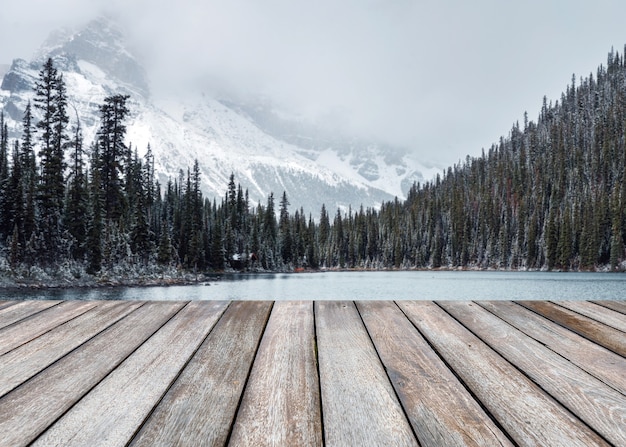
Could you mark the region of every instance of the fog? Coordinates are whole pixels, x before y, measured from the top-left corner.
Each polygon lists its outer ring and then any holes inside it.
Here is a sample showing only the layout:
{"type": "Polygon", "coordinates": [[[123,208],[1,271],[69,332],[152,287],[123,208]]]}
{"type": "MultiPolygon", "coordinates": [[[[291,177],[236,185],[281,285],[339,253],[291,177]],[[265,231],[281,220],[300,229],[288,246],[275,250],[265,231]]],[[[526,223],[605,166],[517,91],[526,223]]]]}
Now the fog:
{"type": "Polygon", "coordinates": [[[626,40],[625,3],[617,0],[569,1],[532,0],[521,2],[504,2],[500,0],[453,1],[369,0],[321,0],[314,2],[279,0],[133,0],[25,0],[3,5],[0,21],[0,65],[16,57],[29,59],[51,30],[64,26],[80,26],[103,12],[117,18],[126,28],[133,48],[147,69],[155,96],[201,91],[265,97],[284,108],[313,121],[328,123],[352,134],[410,147],[425,161],[447,166],[489,147],[528,111],[529,119],[536,119],[544,94],[550,101],[558,100],[573,75],[586,77],[604,62],[612,46],[621,53],[626,40]]]}

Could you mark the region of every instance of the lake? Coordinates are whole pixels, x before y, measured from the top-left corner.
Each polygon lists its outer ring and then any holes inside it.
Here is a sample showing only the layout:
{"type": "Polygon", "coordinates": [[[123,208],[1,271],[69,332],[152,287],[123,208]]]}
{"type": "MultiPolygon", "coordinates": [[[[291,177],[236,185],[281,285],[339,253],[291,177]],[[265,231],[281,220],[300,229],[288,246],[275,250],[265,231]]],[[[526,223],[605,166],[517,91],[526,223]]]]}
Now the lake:
{"type": "Polygon", "coordinates": [[[462,271],[396,271],[391,272],[331,272],[284,274],[237,274],[217,275],[212,279],[199,285],[138,287],[110,287],[89,289],[79,288],[40,290],[0,290],[0,299],[118,300],[351,300],[563,300],[626,300],[626,273],[589,273],[462,271]]]}

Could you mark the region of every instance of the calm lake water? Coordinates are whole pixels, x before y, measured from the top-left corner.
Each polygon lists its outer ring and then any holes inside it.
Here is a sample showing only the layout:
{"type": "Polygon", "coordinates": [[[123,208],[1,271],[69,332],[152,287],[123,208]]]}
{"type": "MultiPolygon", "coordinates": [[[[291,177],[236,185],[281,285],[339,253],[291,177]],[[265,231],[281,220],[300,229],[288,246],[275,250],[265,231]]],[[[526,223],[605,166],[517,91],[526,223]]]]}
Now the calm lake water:
{"type": "Polygon", "coordinates": [[[216,276],[212,280],[196,285],[157,287],[119,287],[88,289],[16,290],[0,290],[0,299],[127,300],[358,300],[553,300],[626,300],[626,274],[620,273],[485,272],[444,272],[412,271],[408,272],[332,272],[285,274],[239,274],[216,276]]]}

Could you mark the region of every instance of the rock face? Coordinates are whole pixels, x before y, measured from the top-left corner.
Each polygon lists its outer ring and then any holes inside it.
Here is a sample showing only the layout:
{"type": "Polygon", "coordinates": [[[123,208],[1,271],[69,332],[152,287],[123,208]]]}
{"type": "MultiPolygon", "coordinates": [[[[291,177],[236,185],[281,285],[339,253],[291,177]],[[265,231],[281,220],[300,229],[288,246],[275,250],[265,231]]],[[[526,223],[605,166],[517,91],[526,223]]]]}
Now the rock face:
{"type": "Polygon", "coordinates": [[[8,72],[4,75],[0,89],[15,92],[22,92],[29,91],[32,87],[28,81],[19,74],[24,71],[23,67],[27,65],[26,61],[20,59],[16,59],[11,66],[8,72]]]}
{"type": "Polygon", "coordinates": [[[73,61],[82,61],[92,64],[101,69],[106,76],[130,90],[145,97],[149,96],[149,89],[147,77],[144,69],[126,48],[123,31],[112,21],[103,16],[91,22],[87,27],[74,34],[68,33],[58,33],[50,37],[39,52],[38,59],[44,60],[48,57],[58,58],[69,57],[67,66],[59,67],[64,70],[76,70],[77,66],[71,66],[73,61]]]}
{"type": "Polygon", "coordinates": [[[48,38],[32,62],[16,59],[3,77],[0,89],[0,106],[5,111],[12,138],[20,138],[23,112],[27,103],[33,96],[33,87],[43,64],[48,57],[52,57],[57,68],[63,75],[67,88],[71,126],[80,120],[87,147],[94,140],[99,126],[99,106],[107,96],[120,93],[130,95],[131,116],[127,123],[127,140],[142,154],[149,144],[154,155],[155,169],[163,186],[170,179],[176,179],[199,159],[204,195],[219,200],[224,196],[231,172],[249,194],[251,204],[265,203],[271,191],[277,199],[285,190],[293,208],[301,208],[317,217],[323,202],[329,210],[353,206],[377,207],[382,201],[404,196],[414,181],[429,179],[437,168],[424,168],[408,151],[326,132],[276,111],[271,105],[209,97],[200,92],[191,99],[151,97],[147,73],[126,46],[123,32],[108,18],[99,18],[78,32],[60,31],[48,38]]]}

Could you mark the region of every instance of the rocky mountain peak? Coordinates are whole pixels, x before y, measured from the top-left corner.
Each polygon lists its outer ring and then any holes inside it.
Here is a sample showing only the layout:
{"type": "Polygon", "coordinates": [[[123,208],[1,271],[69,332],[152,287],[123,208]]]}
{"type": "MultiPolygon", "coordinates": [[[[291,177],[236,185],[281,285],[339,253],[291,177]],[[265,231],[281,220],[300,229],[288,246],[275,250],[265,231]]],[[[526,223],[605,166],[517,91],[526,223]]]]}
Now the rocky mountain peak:
{"type": "Polygon", "coordinates": [[[136,58],[129,50],[125,35],[122,29],[114,20],[103,15],[90,22],[83,28],[75,32],[63,30],[52,33],[40,49],[34,61],[39,65],[49,57],[53,58],[58,68],[65,71],[75,71],[79,70],[74,61],[81,60],[99,67],[107,76],[116,80],[133,93],[137,93],[144,97],[148,97],[150,90],[146,72],[136,58]]]}

